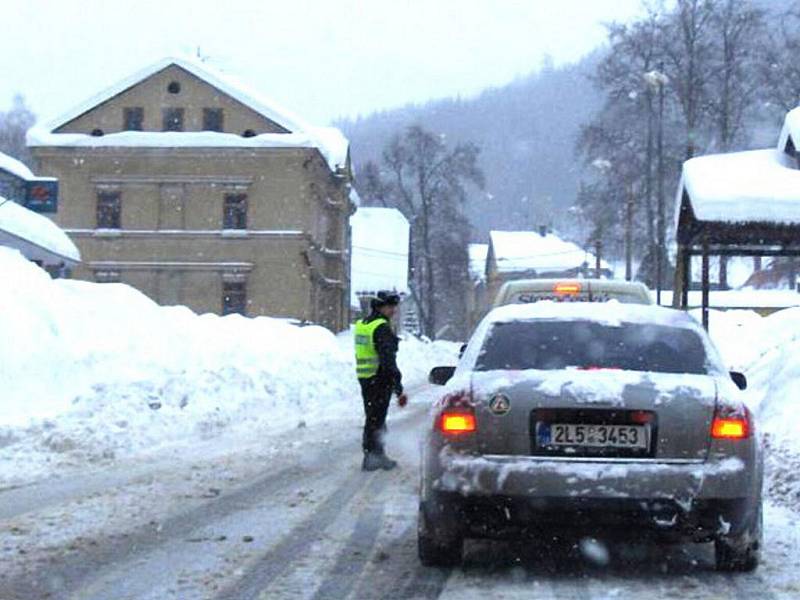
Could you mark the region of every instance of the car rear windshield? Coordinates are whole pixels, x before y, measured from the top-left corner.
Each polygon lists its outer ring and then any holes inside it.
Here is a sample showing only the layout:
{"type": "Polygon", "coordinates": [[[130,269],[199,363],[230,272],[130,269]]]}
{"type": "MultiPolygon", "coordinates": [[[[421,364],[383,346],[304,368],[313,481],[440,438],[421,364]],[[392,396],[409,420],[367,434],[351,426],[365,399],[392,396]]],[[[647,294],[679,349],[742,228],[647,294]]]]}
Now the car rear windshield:
{"type": "Polygon", "coordinates": [[[707,358],[703,341],[697,332],[688,329],[659,325],[633,323],[609,324],[578,320],[574,321],[520,321],[495,324],[490,331],[477,360],[476,371],[529,369],[550,370],[570,368],[593,369],[616,369],[634,371],[703,374],[708,372],[707,358]]]}
{"type": "Polygon", "coordinates": [[[641,297],[629,294],[607,291],[587,292],[583,292],[571,294],[560,294],[553,291],[527,291],[514,294],[511,298],[511,303],[518,303],[522,304],[533,303],[544,301],[563,302],[595,302],[600,303],[615,300],[623,304],[640,304],[644,302],[641,297]]]}

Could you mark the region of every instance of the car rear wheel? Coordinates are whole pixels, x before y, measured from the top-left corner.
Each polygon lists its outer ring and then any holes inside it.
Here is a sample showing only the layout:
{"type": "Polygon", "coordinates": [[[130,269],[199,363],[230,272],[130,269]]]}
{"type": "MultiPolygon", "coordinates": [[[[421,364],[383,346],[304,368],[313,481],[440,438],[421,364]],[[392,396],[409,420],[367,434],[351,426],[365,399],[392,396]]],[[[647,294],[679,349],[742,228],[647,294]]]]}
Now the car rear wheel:
{"type": "Polygon", "coordinates": [[[448,526],[446,516],[443,521],[437,521],[436,517],[429,514],[422,504],[419,509],[418,526],[418,555],[421,563],[425,566],[450,567],[461,564],[464,538],[462,533],[452,526],[448,526]]]}
{"type": "Polygon", "coordinates": [[[715,549],[716,569],[720,571],[733,572],[747,572],[755,570],[759,565],[763,540],[763,515],[760,505],[753,526],[736,536],[725,536],[715,540],[715,549]]]}

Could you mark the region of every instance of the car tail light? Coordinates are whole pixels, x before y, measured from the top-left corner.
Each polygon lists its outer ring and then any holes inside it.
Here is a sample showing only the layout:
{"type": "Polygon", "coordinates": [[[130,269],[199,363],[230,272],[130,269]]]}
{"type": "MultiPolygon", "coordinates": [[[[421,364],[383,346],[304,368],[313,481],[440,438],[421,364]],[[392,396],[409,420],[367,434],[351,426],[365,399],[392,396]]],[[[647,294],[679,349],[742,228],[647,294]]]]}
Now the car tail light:
{"type": "Polygon", "coordinates": [[[470,412],[446,410],[440,415],[440,430],[443,434],[450,435],[459,435],[473,433],[476,431],[477,427],[476,419],[474,413],[470,412]]]}
{"type": "Polygon", "coordinates": [[[746,439],[751,435],[752,429],[751,415],[748,409],[744,405],[734,406],[724,404],[717,406],[711,428],[711,436],[715,439],[746,439]]]}
{"type": "Polygon", "coordinates": [[[560,294],[568,295],[572,295],[580,293],[581,289],[581,284],[577,282],[559,282],[554,285],[553,289],[555,293],[560,294]]]}

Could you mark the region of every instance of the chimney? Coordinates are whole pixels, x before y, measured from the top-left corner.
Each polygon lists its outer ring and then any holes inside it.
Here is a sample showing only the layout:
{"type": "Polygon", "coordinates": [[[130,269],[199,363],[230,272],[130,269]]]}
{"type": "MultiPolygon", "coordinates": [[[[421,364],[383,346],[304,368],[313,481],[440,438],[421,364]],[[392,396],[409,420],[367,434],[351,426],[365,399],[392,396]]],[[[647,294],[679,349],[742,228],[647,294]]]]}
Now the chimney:
{"type": "Polygon", "coordinates": [[[546,236],[548,232],[548,226],[546,225],[540,225],[539,228],[539,233],[541,237],[546,237],[546,236]]]}

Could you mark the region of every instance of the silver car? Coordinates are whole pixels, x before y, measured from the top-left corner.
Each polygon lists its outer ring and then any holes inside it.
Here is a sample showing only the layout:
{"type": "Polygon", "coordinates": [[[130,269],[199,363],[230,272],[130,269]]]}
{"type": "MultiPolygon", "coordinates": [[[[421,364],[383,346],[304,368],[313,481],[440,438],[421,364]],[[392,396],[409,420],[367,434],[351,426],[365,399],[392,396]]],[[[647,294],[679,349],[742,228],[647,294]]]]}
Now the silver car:
{"type": "Polygon", "coordinates": [[[495,308],[480,324],[456,367],[438,367],[431,372],[430,381],[448,386],[432,410],[431,427],[424,442],[418,536],[419,558],[426,565],[451,565],[460,561],[465,537],[500,538],[594,531],[609,536],[652,536],[665,541],[714,542],[718,570],[753,570],[758,564],[762,539],[762,457],[752,415],[740,398],[747,381],[741,373],[727,373],[707,333],[686,313],[665,308],[612,302],[603,304],[544,302],[495,308]]]}

